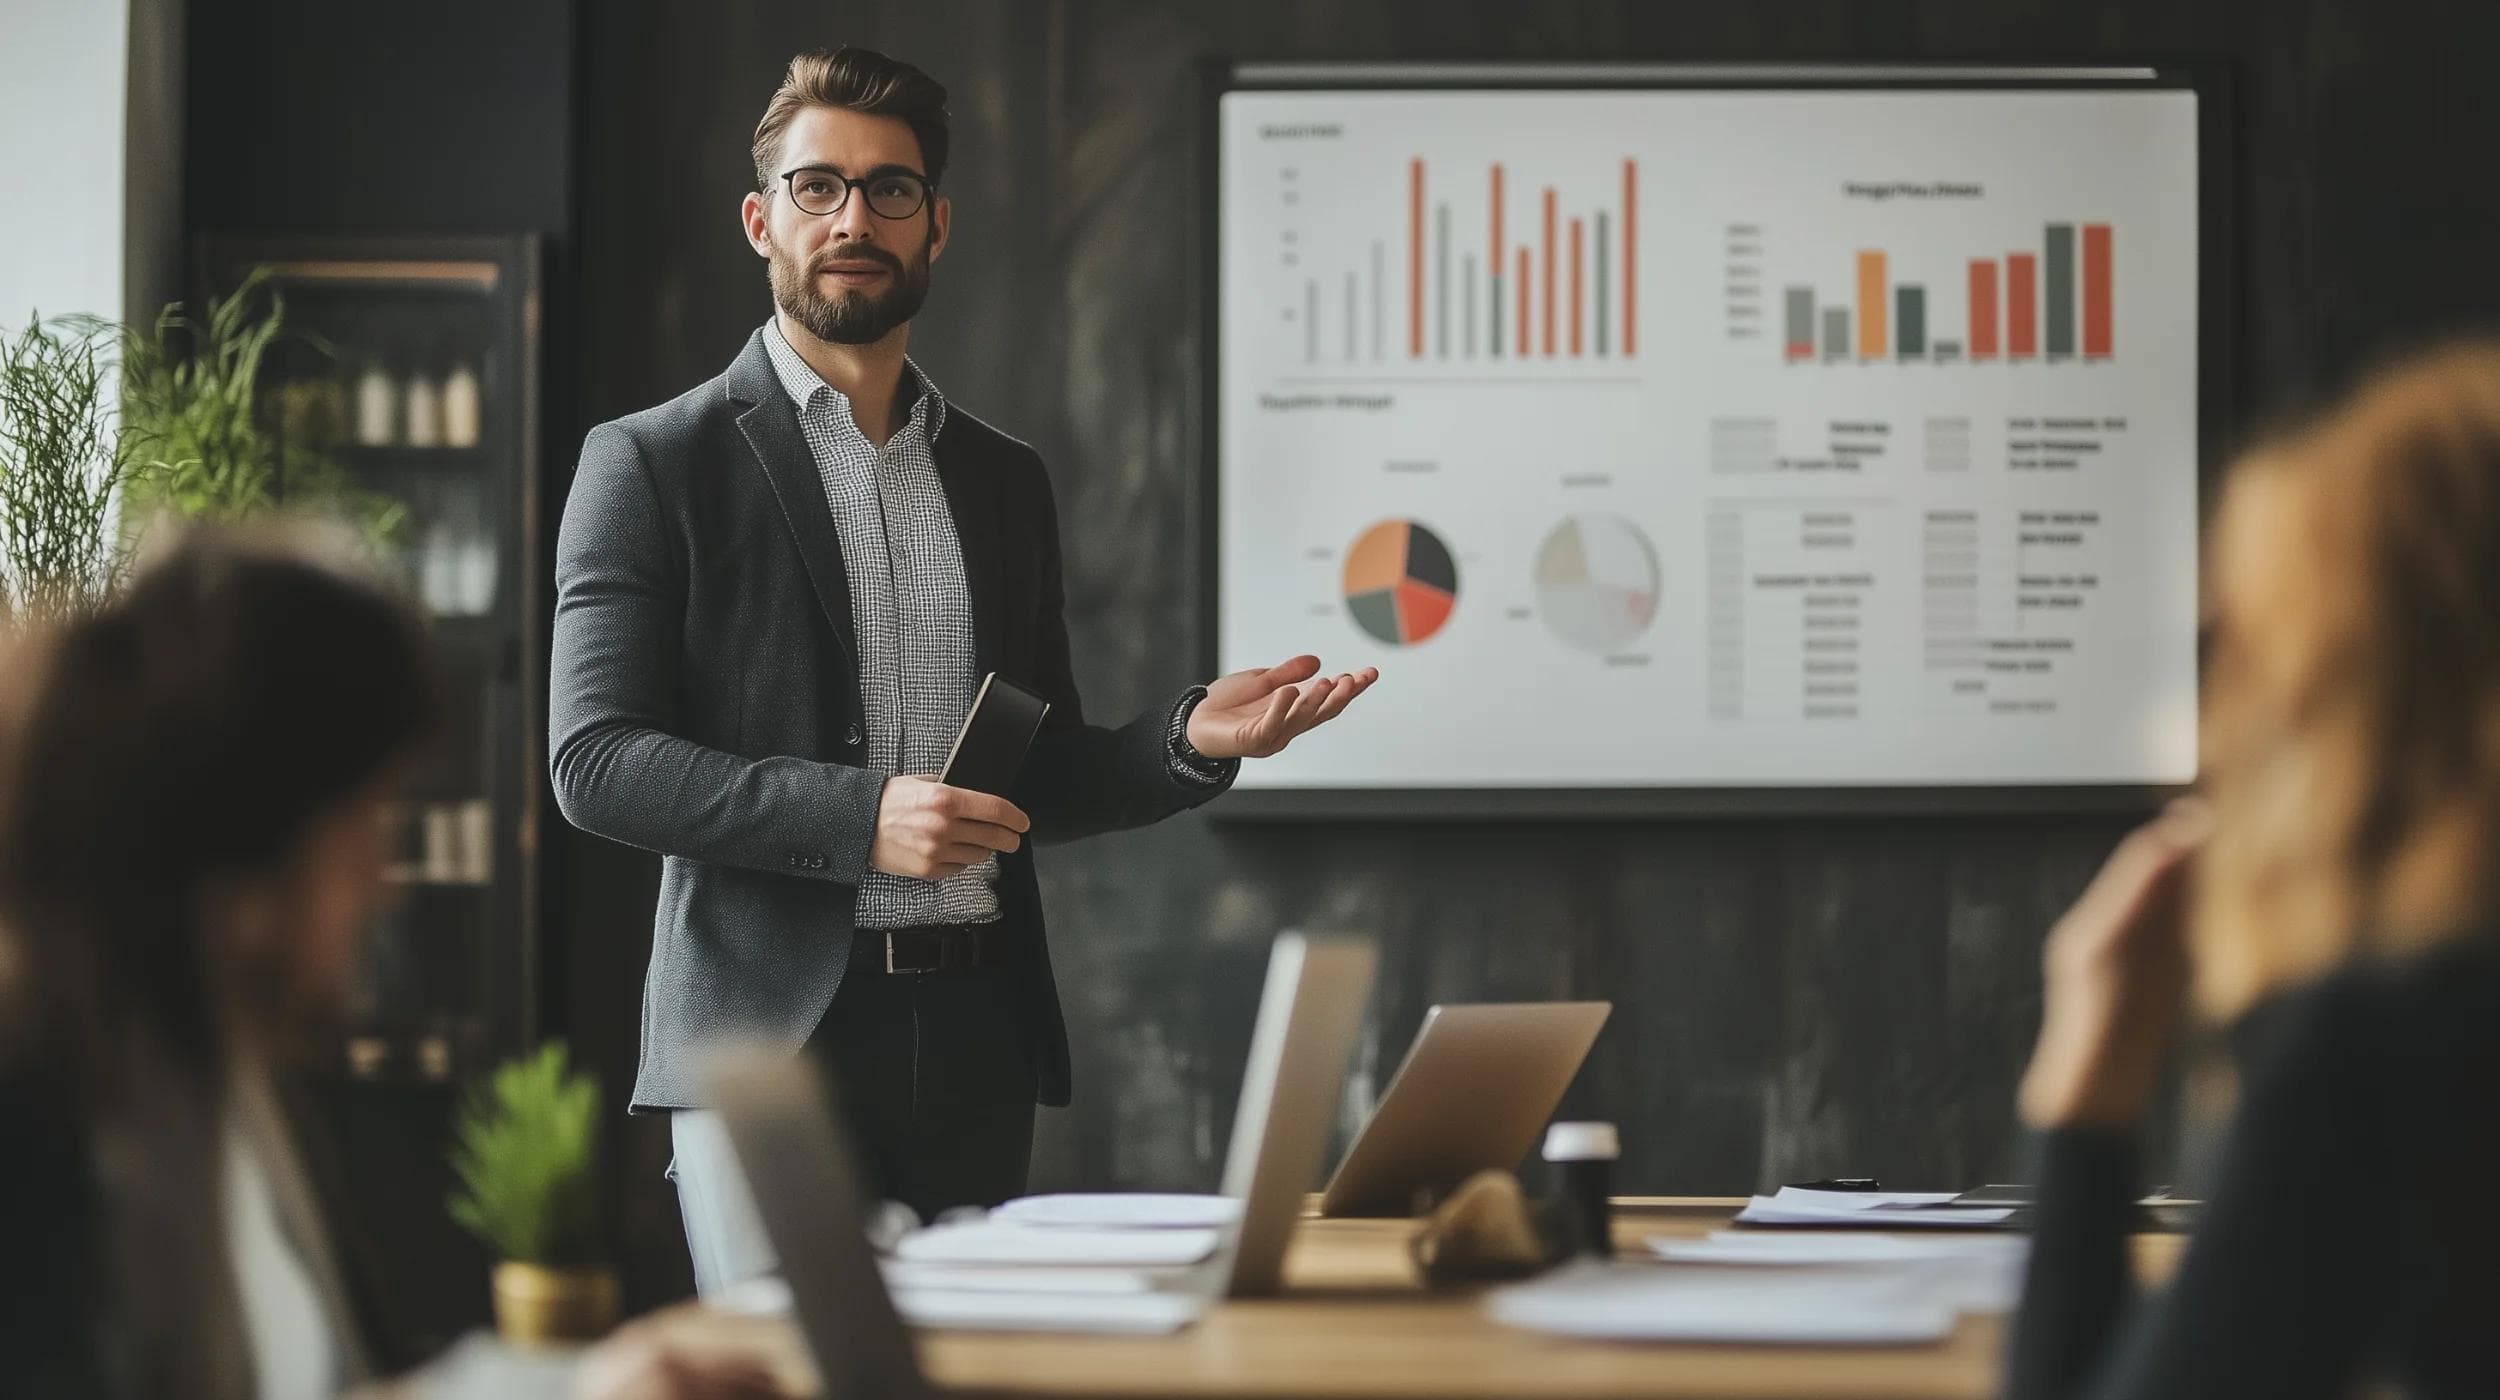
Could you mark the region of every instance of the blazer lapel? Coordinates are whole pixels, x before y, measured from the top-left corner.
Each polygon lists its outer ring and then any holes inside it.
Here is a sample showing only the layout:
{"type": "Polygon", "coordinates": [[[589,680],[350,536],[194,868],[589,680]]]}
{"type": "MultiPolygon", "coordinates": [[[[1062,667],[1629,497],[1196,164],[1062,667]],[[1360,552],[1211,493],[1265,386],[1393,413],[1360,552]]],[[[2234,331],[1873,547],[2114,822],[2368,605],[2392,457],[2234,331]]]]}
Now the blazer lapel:
{"type": "MultiPolygon", "coordinates": [[[[964,439],[941,432],[932,453],[956,528],[974,619],[976,673],[986,674],[997,670],[1005,611],[998,542],[999,531],[996,482],[948,446],[964,439]]],[[[1030,684],[1031,677],[1010,677],[1030,684]]]]}
{"type": "Polygon", "coordinates": [[[855,674],[859,665],[850,595],[837,529],[815,463],[787,395],[772,368],[758,330],[727,375],[726,393],[743,407],[736,421],[779,504],[826,619],[855,674]]]}

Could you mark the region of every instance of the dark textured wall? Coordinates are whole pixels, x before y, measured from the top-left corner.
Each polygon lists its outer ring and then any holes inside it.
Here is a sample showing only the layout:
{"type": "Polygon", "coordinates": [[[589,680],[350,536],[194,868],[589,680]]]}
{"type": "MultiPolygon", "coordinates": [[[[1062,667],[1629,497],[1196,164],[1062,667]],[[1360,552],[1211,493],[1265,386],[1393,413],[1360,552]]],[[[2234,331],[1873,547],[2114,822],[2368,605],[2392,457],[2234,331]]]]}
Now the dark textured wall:
{"type": "MultiPolygon", "coordinates": [[[[1749,0],[1745,3],[1494,3],[1490,0],[938,3],[760,0],[733,6],[585,5],[579,96],[580,407],[589,422],[661,400],[716,372],[769,309],[762,272],[735,228],[752,126],[789,53],[818,44],[862,42],[920,62],[954,90],[956,237],[913,345],[950,396],[1036,444],[1051,464],[1066,518],[1071,631],[1090,710],[1119,717],[1196,679],[1188,411],[1206,330],[1188,310],[1197,56],[1736,59],[2217,57],[2236,68],[2239,240],[2225,275],[2238,293],[2239,407],[2253,418],[2303,400],[2378,351],[2500,311],[2500,195],[2479,173],[2500,105],[2482,70],[2499,31],[2484,0],[2365,4],[2315,0],[1749,0]]],[[[1046,854],[1042,870],[1080,1077],[1075,1107],[1043,1118],[1036,1185],[1210,1187],[1217,1173],[1267,937],[1282,926],[1369,932],[1385,954],[1357,1083],[1375,1089],[1432,1000],[1611,996],[1619,1007],[1572,1107],[1623,1122],[1626,1190],[1718,1193],[1841,1171],[1931,1188],[2002,1178],[2020,1164],[2009,1096],[2036,1023],[2038,940],[2124,826],[2118,819],[1681,821],[1638,824],[1242,828],[1194,818],[1046,854]]],[[[576,838],[553,912],[568,955],[570,1029],[623,1080],[629,1064],[654,874],[646,858],[576,838]]],[[[640,1127],[625,1200],[646,1291],[678,1270],[661,1135],[640,1127]]]]}

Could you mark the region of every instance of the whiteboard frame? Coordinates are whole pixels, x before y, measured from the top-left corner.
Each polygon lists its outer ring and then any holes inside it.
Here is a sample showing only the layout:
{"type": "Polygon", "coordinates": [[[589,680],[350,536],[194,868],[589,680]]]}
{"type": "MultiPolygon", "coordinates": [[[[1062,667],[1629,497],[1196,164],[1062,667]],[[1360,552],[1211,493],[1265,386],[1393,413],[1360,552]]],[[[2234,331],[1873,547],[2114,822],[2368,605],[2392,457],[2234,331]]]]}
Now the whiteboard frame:
{"type": "MultiPolygon", "coordinates": [[[[1222,301],[1220,248],[1221,98],[1234,91],[1601,90],[2187,90],[2198,96],[2198,502],[2200,549],[2238,415],[2236,283],[2241,271],[2231,221],[2237,174],[2229,65],[2202,59],[2148,63],[1761,63],[1268,61],[1213,56],[1201,61],[1192,315],[1203,348],[1194,414],[1199,456],[1188,507],[1198,548],[1196,649],[1202,675],[1218,675],[1221,561],[1222,301]]],[[[1604,820],[1687,817],[2041,815],[2141,814],[2186,791],[2186,784],[1977,784],[1840,786],[1400,787],[1237,789],[1203,810],[1216,819],[1246,821],[1604,820]]]]}

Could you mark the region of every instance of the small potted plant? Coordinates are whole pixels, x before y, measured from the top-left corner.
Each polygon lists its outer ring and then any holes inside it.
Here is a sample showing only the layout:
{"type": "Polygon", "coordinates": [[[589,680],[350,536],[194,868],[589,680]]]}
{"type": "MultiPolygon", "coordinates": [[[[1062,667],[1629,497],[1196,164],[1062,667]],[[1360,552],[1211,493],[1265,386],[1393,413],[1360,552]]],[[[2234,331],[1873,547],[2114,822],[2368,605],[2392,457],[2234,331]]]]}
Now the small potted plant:
{"type": "Polygon", "coordinates": [[[448,1204],[454,1219],[484,1242],[499,1260],[492,1277],[499,1332],[517,1346],[594,1339],[615,1325],[620,1291],[614,1270],[601,1265],[596,1170],[599,1096],[595,1077],[571,1071],[563,1043],[552,1040],[531,1056],[503,1065],[469,1091],[457,1120],[452,1162],[460,1187],[448,1204]]]}

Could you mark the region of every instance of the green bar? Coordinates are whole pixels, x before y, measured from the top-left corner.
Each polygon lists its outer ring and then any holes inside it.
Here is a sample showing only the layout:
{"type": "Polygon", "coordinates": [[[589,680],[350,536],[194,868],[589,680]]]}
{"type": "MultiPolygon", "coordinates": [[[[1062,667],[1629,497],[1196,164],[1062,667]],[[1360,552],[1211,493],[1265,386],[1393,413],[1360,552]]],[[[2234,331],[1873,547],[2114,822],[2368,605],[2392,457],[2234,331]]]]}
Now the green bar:
{"type": "Polygon", "coordinates": [[[1607,355],[1610,299],[1608,288],[1609,242],[1608,213],[1600,209],[1595,216],[1595,331],[1596,353],[1601,357],[1607,355]]]}
{"type": "Polygon", "coordinates": [[[1497,359],[1501,357],[1503,337],[1502,331],[1503,279],[1498,269],[1493,272],[1490,283],[1489,312],[1491,356],[1497,359]]]}
{"type": "Polygon", "coordinates": [[[1898,358],[1909,359],[1922,357],[1926,350],[1925,325],[1925,299],[1923,286],[1904,284],[1896,287],[1895,334],[1898,358]]]}
{"type": "Polygon", "coordinates": [[[2076,312],[2075,297],[2075,230],[2073,224],[2050,224],[2045,226],[2044,309],[2046,355],[2053,357],[2072,356],[2075,351],[2076,312]]]}

